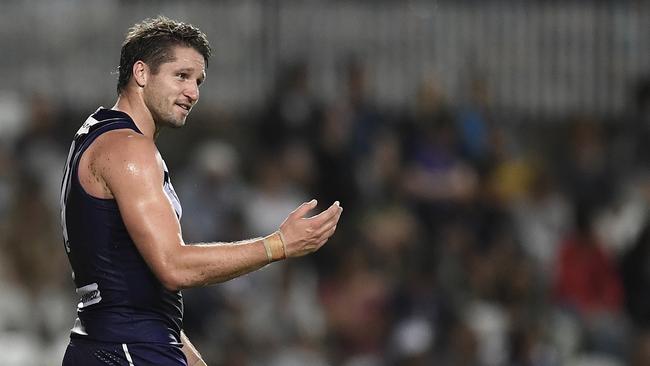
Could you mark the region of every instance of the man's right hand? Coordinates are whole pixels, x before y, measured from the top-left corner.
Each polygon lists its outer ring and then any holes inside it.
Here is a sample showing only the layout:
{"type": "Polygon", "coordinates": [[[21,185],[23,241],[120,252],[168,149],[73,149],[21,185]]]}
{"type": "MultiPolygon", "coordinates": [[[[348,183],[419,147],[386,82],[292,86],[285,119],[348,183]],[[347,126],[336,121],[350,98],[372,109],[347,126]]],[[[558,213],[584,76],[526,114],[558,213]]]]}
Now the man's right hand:
{"type": "Polygon", "coordinates": [[[317,204],[316,199],[301,205],[288,215],[288,216],[280,226],[280,231],[284,241],[285,249],[285,254],[287,258],[304,256],[317,250],[324,245],[327,241],[334,233],[341,214],[343,210],[338,201],[334,203],[326,210],[312,217],[305,217],[309,211],[313,210],[317,204]]]}

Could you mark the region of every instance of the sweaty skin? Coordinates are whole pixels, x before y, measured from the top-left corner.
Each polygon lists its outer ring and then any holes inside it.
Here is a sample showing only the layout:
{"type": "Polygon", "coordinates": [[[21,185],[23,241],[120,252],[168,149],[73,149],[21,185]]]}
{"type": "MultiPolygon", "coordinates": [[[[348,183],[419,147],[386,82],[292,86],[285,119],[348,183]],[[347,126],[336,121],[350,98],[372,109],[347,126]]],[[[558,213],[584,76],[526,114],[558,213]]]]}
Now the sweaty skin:
{"type": "MultiPolygon", "coordinates": [[[[173,48],[174,56],[170,62],[163,63],[155,72],[143,61],[134,62],[131,79],[113,108],[127,113],[134,121],[143,135],[127,129],[106,132],[97,138],[81,157],[78,168],[79,179],[84,190],[96,198],[115,199],[128,232],[144,260],[164,287],[171,291],[223,282],[260,268],[269,263],[262,237],[231,243],[205,243],[188,245],[183,241],[180,224],[172,205],[163,190],[164,164],[155,144],[155,138],[162,127],[178,128],[183,126],[189,113],[199,98],[199,87],[206,77],[204,60],[201,54],[192,48],[178,46],[173,48]]],[[[342,210],[337,201],[324,211],[312,217],[305,216],[316,207],[316,200],[298,206],[279,227],[285,240],[287,258],[302,256],[320,249],[335,232],[342,210]]],[[[185,336],[181,338],[188,347],[182,347],[188,358],[204,364],[185,336]]]]}
{"type": "MultiPolygon", "coordinates": [[[[134,64],[132,78],[113,108],[130,115],[143,134],[128,130],[117,130],[108,132],[99,137],[82,156],[79,167],[79,175],[83,187],[89,194],[101,198],[112,198],[116,200],[128,231],[146,262],[164,286],[173,290],[220,282],[264,266],[268,262],[261,238],[233,243],[211,243],[188,246],[183,242],[180,225],[172,207],[163,190],[163,162],[153,140],[162,127],[182,127],[191,108],[199,100],[199,87],[205,78],[205,64],[202,55],[190,47],[174,47],[174,56],[170,62],[163,63],[155,73],[141,60],[134,64]]],[[[334,232],[342,210],[337,202],[316,216],[304,218],[316,205],[316,201],[303,204],[287,217],[280,227],[285,239],[287,257],[298,257],[314,251],[321,247],[334,232]]]]}

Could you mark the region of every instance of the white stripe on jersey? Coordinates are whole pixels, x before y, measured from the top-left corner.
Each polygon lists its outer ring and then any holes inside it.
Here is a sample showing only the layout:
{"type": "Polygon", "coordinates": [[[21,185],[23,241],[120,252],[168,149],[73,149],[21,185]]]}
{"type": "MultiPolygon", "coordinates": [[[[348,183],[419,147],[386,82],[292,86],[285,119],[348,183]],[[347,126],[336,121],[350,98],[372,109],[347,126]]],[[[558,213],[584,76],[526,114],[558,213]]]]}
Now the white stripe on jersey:
{"type": "Polygon", "coordinates": [[[133,362],[127,346],[124,342],[122,345],[122,346],[125,353],[126,358],[129,363],[129,366],[134,366],[134,364],[133,362]]]}

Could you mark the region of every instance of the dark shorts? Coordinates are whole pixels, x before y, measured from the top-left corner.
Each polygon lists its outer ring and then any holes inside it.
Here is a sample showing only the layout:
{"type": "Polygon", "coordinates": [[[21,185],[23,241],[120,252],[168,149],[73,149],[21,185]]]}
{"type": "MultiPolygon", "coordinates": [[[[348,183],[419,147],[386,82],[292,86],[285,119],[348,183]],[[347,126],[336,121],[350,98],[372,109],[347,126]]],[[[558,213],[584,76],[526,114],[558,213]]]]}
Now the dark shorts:
{"type": "Polygon", "coordinates": [[[180,347],[169,344],[137,343],[126,344],[112,343],[106,343],[72,338],[66,350],[62,365],[65,366],[145,366],[149,365],[164,366],[187,366],[186,359],[180,347]]]}

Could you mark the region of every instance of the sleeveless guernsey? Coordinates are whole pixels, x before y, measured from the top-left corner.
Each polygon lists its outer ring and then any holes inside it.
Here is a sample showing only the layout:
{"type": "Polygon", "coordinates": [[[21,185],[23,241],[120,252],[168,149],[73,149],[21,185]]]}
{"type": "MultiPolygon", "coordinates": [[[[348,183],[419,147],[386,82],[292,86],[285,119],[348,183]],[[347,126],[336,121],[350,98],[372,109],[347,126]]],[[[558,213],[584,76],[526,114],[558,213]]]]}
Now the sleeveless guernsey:
{"type": "MultiPolygon", "coordinates": [[[[71,337],[103,342],[128,343],[165,343],[180,344],[180,333],[182,324],[183,304],[180,292],[172,292],[165,289],[148,267],[127,232],[115,199],[99,199],[90,195],[82,188],[78,176],[78,165],[81,156],[97,137],[106,132],[118,129],[129,129],[141,133],[131,118],[123,112],[101,108],[89,117],[75,135],[64,171],[61,198],[61,218],[65,248],[73,273],[73,277],[80,299],[77,307],[78,317],[71,331],[71,337]]],[[[163,186],[165,192],[173,206],[179,219],[182,212],[180,203],[171,183],[168,171],[165,165],[163,186]]]]}

